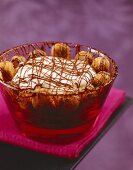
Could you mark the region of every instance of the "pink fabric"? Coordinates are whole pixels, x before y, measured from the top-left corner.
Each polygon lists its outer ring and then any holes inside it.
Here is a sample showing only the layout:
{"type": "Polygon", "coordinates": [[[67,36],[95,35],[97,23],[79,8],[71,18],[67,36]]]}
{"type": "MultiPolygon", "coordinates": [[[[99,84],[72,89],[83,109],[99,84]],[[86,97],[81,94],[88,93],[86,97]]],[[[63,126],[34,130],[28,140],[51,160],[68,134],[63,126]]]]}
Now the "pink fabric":
{"type": "Polygon", "coordinates": [[[108,96],[99,116],[96,121],[94,126],[91,131],[92,132],[87,133],[85,137],[82,139],[73,143],[65,145],[61,145],[45,144],[34,141],[25,137],[21,135],[17,129],[13,120],[4,102],[2,97],[0,95],[0,102],[1,100],[0,107],[0,141],[1,141],[12,144],[29,149],[47,154],[49,154],[72,159],[78,157],[81,151],[94,139],[103,127],[110,117],[115,110],[122,104],[123,104],[125,98],[125,94],[126,93],[121,90],[115,89],[111,89],[111,90],[108,96]]]}

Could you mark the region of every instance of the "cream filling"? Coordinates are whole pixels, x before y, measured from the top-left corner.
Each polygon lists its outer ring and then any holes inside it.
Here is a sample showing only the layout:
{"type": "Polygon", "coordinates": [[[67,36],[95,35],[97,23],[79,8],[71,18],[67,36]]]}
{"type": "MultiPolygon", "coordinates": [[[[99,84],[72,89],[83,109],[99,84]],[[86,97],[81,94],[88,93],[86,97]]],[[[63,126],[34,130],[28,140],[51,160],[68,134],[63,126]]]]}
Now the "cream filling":
{"type": "Polygon", "coordinates": [[[24,66],[20,66],[16,74],[12,80],[13,83],[19,88],[24,90],[25,89],[30,89],[34,90],[36,86],[40,85],[43,88],[49,93],[54,94],[59,94],[74,93],[76,94],[85,90],[85,88],[89,88],[90,84],[90,80],[96,75],[96,73],[93,68],[89,65],[86,65],[84,61],[77,60],[79,61],[75,62],[75,60],[71,60],[71,61],[61,58],[49,56],[45,57],[41,56],[36,58],[28,60],[24,66]]]}

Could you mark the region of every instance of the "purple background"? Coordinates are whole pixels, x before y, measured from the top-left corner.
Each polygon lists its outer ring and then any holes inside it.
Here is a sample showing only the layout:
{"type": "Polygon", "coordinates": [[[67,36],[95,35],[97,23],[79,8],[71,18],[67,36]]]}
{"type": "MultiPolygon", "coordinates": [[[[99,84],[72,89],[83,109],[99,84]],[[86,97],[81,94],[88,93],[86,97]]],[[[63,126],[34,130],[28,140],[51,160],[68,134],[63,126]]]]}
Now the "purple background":
{"type": "MultiPolygon", "coordinates": [[[[114,85],[116,87],[125,90],[128,95],[133,97],[133,89],[132,91],[133,83],[132,77],[133,67],[133,0],[67,0],[0,0],[0,50],[2,51],[11,47],[28,42],[51,40],[75,42],[90,45],[99,49],[103,50],[114,58],[119,66],[119,75],[114,85]]],[[[133,170],[133,107],[130,107],[126,112],[112,128],[78,166],[75,170],[81,170],[79,169],[88,170],[133,170]]]]}

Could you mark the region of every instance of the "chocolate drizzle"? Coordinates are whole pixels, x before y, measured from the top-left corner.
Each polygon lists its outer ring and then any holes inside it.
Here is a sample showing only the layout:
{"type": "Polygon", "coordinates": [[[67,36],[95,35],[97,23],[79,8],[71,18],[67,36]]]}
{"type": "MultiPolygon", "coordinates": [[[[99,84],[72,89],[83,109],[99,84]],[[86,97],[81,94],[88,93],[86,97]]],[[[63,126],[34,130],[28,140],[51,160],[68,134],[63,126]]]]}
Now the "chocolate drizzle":
{"type": "Polygon", "coordinates": [[[41,56],[39,57],[32,57],[34,58],[28,60],[25,65],[20,67],[17,74],[15,76],[12,81],[16,84],[17,84],[18,88],[26,90],[27,89],[31,89],[36,91],[36,86],[40,86],[44,88],[44,93],[49,94],[49,93],[54,94],[62,94],[73,93],[77,94],[88,86],[89,82],[95,74],[95,71],[88,65],[86,65],[84,61],[77,61],[73,60],[69,61],[65,59],[56,57],[48,56],[41,56]]]}

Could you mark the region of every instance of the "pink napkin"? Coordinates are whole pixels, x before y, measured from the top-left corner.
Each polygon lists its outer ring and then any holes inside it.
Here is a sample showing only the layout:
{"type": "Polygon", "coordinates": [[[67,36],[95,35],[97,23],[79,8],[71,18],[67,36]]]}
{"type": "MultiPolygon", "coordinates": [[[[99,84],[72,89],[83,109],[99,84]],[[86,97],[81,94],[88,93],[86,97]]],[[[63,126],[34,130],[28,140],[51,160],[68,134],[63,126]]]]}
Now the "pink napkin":
{"type": "Polygon", "coordinates": [[[86,133],[85,137],[73,143],[65,145],[57,145],[40,143],[27,138],[21,135],[17,129],[13,120],[4,102],[2,97],[0,95],[0,102],[1,100],[0,107],[0,141],[1,141],[12,144],[29,149],[43,153],[48,154],[64,157],[71,159],[73,159],[79,156],[80,152],[94,139],[109,119],[112,114],[119,106],[123,104],[125,98],[125,94],[126,93],[121,90],[115,89],[111,89],[111,90],[102,109],[100,114],[95,123],[95,124],[90,132],[86,133]]]}

